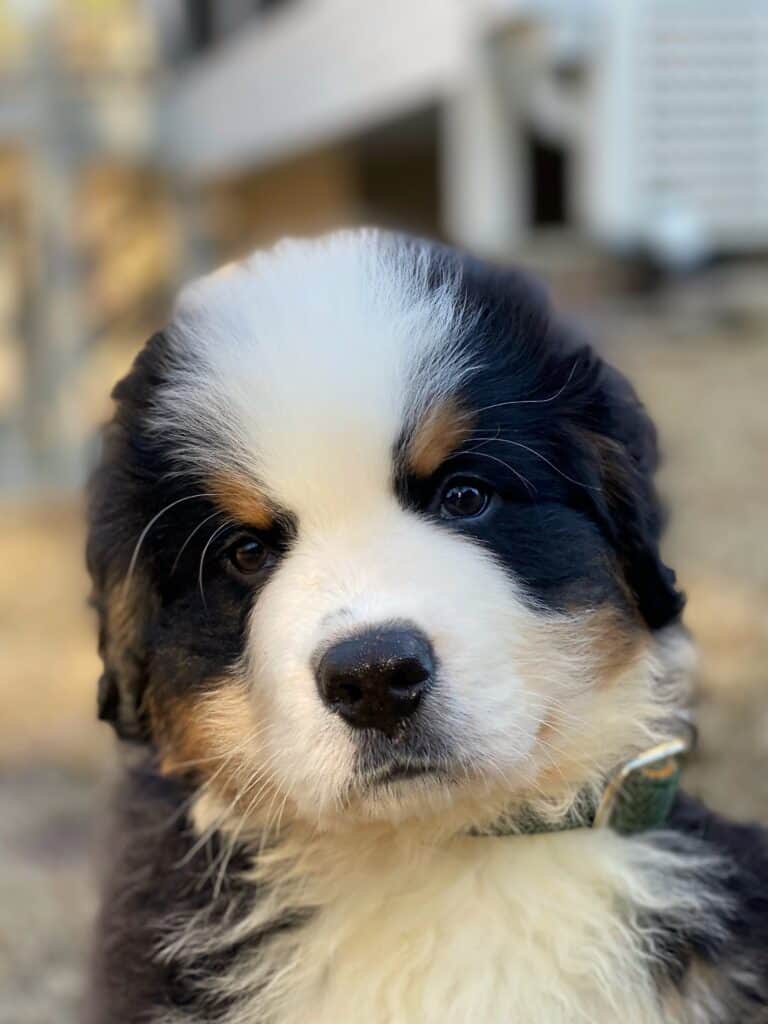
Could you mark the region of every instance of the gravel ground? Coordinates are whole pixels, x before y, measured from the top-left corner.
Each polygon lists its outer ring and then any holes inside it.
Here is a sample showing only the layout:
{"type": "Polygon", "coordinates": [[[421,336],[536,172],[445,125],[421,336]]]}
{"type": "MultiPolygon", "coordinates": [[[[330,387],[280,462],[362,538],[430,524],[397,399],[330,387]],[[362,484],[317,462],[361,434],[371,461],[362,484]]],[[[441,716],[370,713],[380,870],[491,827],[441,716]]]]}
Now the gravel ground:
{"type": "MultiPolygon", "coordinates": [[[[92,623],[84,602],[87,587],[82,565],[79,509],[52,505],[38,508],[0,507],[0,838],[0,1024],[73,1024],[77,1020],[82,971],[94,906],[93,835],[111,762],[109,731],[94,721],[94,690],[98,672],[92,623]]],[[[661,483],[673,511],[667,553],[689,594],[688,620],[701,646],[698,709],[703,744],[688,774],[687,785],[736,817],[768,819],[768,555],[764,535],[768,493],[768,422],[764,396],[768,370],[768,325],[752,324],[702,334],[679,328],[668,316],[621,318],[621,333],[610,338],[612,356],[631,373],[660,425],[667,457],[661,483]]]]}

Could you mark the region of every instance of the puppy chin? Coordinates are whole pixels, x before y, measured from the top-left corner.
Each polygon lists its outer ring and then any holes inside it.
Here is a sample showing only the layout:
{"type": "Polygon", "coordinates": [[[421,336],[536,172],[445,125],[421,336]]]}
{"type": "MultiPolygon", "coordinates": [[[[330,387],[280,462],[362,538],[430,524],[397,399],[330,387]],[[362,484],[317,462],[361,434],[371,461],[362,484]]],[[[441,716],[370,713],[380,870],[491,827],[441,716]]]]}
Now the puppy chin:
{"type": "Polygon", "coordinates": [[[428,844],[437,843],[457,835],[486,829],[509,813],[516,800],[516,793],[523,794],[525,790],[507,786],[490,777],[479,777],[475,779],[451,783],[440,780],[403,781],[384,787],[375,793],[362,795],[349,802],[343,813],[325,820],[324,831],[341,833],[370,828],[396,831],[428,844]]]}
{"type": "Polygon", "coordinates": [[[395,780],[359,791],[350,796],[340,814],[342,827],[349,827],[369,822],[386,823],[396,826],[409,822],[427,821],[447,813],[453,806],[456,793],[450,783],[442,779],[424,777],[420,778],[395,780]]]}
{"type": "Polygon", "coordinates": [[[500,776],[498,770],[480,763],[474,769],[460,762],[432,766],[403,762],[368,774],[354,773],[341,793],[310,810],[313,825],[323,831],[344,832],[370,824],[407,829],[427,836],[452,834],[493,821],[508,809],[516,791],[522,791],[525,782],[522,772],[511,772],[509,778],[500,776]]]}

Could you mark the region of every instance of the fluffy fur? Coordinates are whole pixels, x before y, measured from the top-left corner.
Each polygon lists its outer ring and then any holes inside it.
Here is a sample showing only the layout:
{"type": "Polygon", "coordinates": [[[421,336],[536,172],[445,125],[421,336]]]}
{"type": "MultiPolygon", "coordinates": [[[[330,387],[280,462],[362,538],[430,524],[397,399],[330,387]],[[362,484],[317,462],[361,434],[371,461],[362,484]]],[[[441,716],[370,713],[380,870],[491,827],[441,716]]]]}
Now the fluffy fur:
{"type": "Polygon", "coordinates": [[[681,597],[658,552],[662,516],[651,478],[657,462],[654,430],[630,386],[556,319],[528,279],[410,239],[363,231],[285,244],[195,284],[183,294],[168,330],[152,339],[116,392],[117,410],[91,490],[89,560],[101,625],[100,713],[144,752],[126,776],[97,942],[92,1020],[159,1024],[331,1022],[592,1021],[702,1023],[764,1019],[766,912],[756,880],[768,860],[763,835],[723,824],[681,799],[666,830],[633,839],[594,829],[500,837],[472,834],[503,816],[511,824],[532,810],[554,825],[600,790],[614,766],[668,732],[685,690],[673,651],[681,645],[681,597]],[[393,729],[355,728],[322,697],[317,664],[336,643],[394,624],[419,631],[434,652],[436,668],[416,712],[393,729]],[[446,496],[457,485],[479,488],[486,502],[476,515],[455,515],[446,496]],[[258,546],[261,562],[244,572],[235,554],[244,542],[258,546]]]}

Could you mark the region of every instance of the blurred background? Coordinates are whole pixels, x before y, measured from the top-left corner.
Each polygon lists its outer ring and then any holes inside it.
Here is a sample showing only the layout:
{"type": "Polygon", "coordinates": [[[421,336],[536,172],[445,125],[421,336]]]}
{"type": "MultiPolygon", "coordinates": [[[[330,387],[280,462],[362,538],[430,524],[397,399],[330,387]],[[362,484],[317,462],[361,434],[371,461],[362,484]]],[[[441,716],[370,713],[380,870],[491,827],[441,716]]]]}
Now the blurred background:
{"type": "Polygon", "coordinates": [[[162,323],[180,282],[279,236],[365,222],[402,227],[458,243],[497,260],[522,262],[546,278],[558,306],[582,323],[605,352],[631,375],[660,426],[666,457],[660,485],[673,513],[665,552],[689,594],[688,620],[701,648],[696,701],[703,742],[689,770],[689,787],[734,817],[768,819],[768,410],[768,5],[762,0],[177,0],[0,0],[0,901],[0,1021],[7,1024],[68,1024],[75,1020],[93,904],[93,835],[111,768],[112,736],[95,721],[96,654],[82,555],[81,488],[96,448],[95,427],[109,415],[109,390],[147,336],[162,323]]]}

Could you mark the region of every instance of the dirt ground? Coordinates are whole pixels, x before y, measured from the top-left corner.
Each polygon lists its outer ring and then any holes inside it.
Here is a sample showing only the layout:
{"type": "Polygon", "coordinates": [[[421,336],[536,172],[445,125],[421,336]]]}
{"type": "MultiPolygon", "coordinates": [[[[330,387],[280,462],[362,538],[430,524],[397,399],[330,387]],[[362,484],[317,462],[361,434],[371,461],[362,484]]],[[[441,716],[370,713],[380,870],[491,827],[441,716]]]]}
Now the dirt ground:
{"type": "MultiPolygon", "coordinates": [[[[93,626],[85,601],[80,511],[71,505],[51,504],[36,507],[0,506],[0,983],[0,1024],[75,1024],[88,932],[94,911],[93,866],[94,828],[112,762],[111,736],[95,719],[95,683],[98,673],[93,626]]],[[[667,458],[660,481],[673,513],[665,552],[689,595],[687,618],[701,649],[697,701],[702,745],[688,771],[687,786],[733,817],[768,819],[768,547],[765,540],[768,504],[768,413],[764,402],[768,375],[768,324],[737,325],[705,332],[679,329],[668,315],[622,318],[620,331],[607,325],[603,347],[631,374],[660,426],[667,458]]]]}

